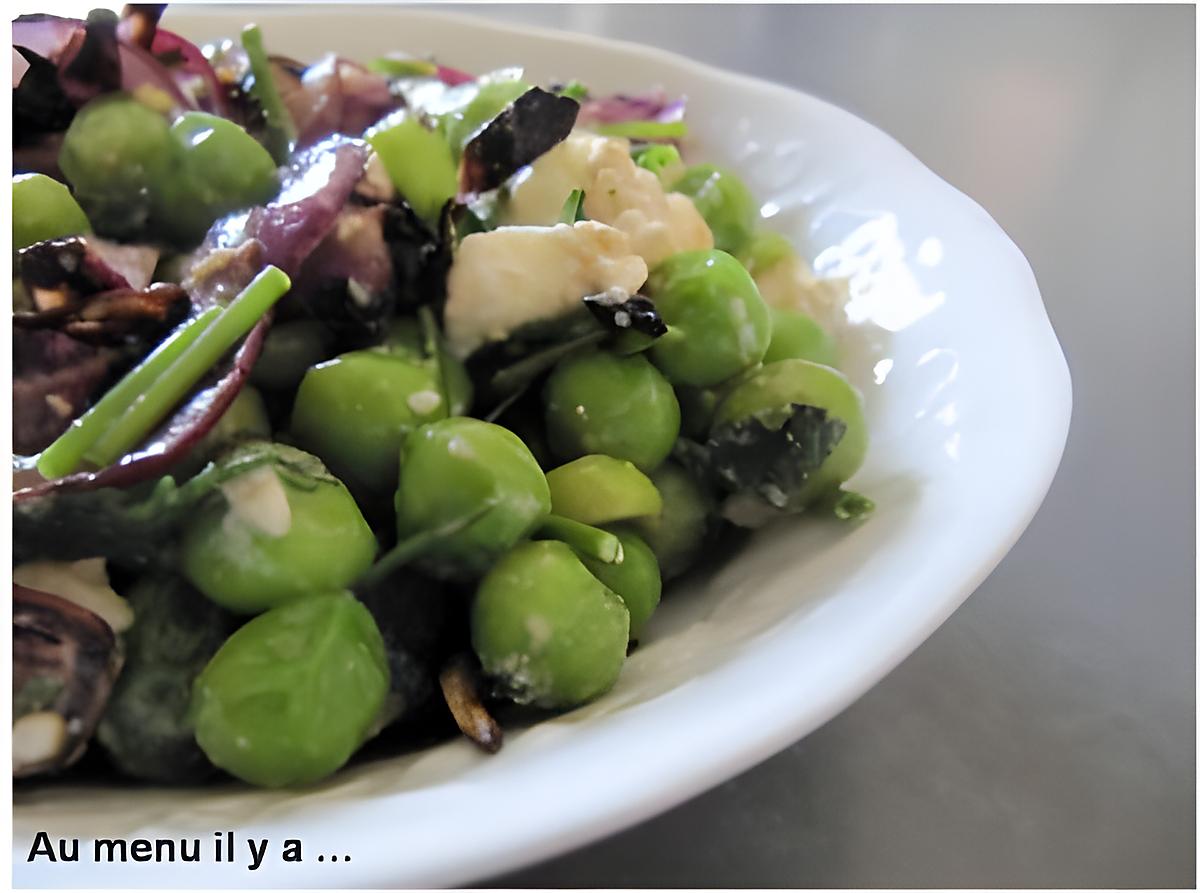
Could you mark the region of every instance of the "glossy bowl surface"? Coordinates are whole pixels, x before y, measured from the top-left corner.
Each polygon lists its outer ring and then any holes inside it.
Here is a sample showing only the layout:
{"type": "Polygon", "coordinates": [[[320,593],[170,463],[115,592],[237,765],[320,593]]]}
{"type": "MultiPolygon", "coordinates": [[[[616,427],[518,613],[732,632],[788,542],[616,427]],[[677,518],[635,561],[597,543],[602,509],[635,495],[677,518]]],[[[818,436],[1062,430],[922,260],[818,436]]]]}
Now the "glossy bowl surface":
{"type": "Polygon", "coordinates": [[[192,790],[54,785],[21,786],[15,794],[14,882],[20,886],[443,886],[479,880],[601,837],[658,813],[770,756],[831,718],[882,678],[954,611],[1005,555],[1032,518],[1056,472],[1072,407],[1069,373],[1026,259],[980,207],[934,175],[896,141],[850,114],[807,95],[644,47],[410,10],[348,6],[339,8],[171,8],[165,22],[198,42],[236,33],[253,16],[274,50],[305,60],[332,49],[357,60],[401,48],[475,72],[521,64],[535,81],[577,78],[599,92],[643,90],[655,85],[688,97],[689,156],[733,166],[757,194],[768,226],[792,236],[820,274],[849,277],[850,295],[843,332],[848,372],[865,394],[872,441],[867,463],[852,484],[879,504],[875,517],[855,527],[800,518],[761,533],[716,573],[670,595],[612,693],[591,706],[510,734],[501,755],[486,758],[462,741],[353,767],[312,791],[269,792],[228,785],[192,790]],[[80,863],[27,863],[28,842],[37,829],[56,837],[198,838],[205,850],[201,863],[92,865],[88,842],[80,863]],[[235,830],[238,859],[232,864],[211,860],[214,831],[235,830]],[[268,838],[270,849],[257,872],[246,869],[246,838],[268,838]],[[285,863],[279,858],[285,839],[301,840],[303,863],[285,863]]]}

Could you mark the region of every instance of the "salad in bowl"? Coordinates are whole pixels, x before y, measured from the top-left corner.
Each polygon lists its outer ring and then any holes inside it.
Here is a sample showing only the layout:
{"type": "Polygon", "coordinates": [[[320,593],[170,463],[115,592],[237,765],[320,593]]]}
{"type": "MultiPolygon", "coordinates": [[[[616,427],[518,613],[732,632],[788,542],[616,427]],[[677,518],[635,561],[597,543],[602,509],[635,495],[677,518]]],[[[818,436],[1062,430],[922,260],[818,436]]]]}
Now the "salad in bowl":
{"type": "Polygon", "coordinates": [[[861,396],[838,368],[844,282],[817,278],[786,238],[760,228],[757,203],[736,172],[692,156],[682,96],[594,94],[583,82],[531,84],[519,67],[471,73],[422,57],[292,59],[271,53],[259,27],[202,48],[159,26],[161,7],[133,6],[76,20],[33,14],[14,21],[14,515],[14,776],[34,778],[70,770],[84,755],[138,781],[187,785],[226,775],[269,788],[311,785],[338,771],[370,742],[435,740],[456,728],[487,752],[501,748],[504,727],[596,701],[617,685],[628,653],[654,636],[654,610],[682,575],[704,573],[750,531],[803,512],[857,522],[871,513],[871,499],[844,486],[864,461],[868,440],[861,396]]]}

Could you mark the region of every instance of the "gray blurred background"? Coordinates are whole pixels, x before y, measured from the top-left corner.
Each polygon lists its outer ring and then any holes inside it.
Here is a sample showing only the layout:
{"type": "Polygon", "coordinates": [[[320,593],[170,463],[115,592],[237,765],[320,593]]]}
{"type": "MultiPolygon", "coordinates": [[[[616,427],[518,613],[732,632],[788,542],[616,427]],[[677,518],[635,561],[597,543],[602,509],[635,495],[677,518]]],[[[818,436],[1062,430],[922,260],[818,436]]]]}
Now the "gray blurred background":
{"type": "Polygon", "coordinates": [[[935,171],[986,207],[1029,257],[1072,370],[1076,407],[1062,468],[1039,515],[1009,557],[956,615],[890,677],[831,723],[766,763],[655,820],[552,862],[495,880],[500,886],[727,887],[1195,887],[1195,771],[1195,7],[1182,6],[758,7],[492,6],[469,9],[484,17],[570,29],[659,45],[705,62],[789,84],[842,106],[891,133],[935,171]]]}

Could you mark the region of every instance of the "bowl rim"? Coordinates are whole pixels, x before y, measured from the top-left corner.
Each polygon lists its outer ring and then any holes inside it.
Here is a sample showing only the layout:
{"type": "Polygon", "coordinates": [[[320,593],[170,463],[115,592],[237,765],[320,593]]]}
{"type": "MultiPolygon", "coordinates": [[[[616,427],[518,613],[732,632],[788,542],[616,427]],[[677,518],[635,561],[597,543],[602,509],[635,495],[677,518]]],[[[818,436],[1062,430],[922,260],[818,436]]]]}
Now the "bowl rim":
{"type": "MultiPolygon", "coordinates": [[[[549,41],[582,51],[632,55],[671,67],[704,84],[716,81],[811,104],[820,114],[869,129],[879,145],[894,154],[893,163],[940,195],[939,203],[952,204],[969,222],[996,237],[988,250],[1023,287],[1012,295],[1012,314],[1023,337],[1036,347],[1027,354],[1044,386],[1029,425],[1037,458],[1019,484],[1021,509],[1005,519],[1002,533],[968,555],[959,555],[940,566],[936,578],[917,572],[903,585],[931,587],[938,595],[924,601],[928,611],[882,643],[871,664],[814,702],[809,691],[797,702],[799,690],[779,685],[767,698],[731,700],[722,713],[721,725],[755,727],[754,735],[725,736],[721,748],[691,753],[687,761],[654,758],[618,776],[608,776],[602,797],[576,800],[543,779],[529,800],[555,792],[552,807],[543,812],[537,831],[524,822],[501,823],[485,844],[450,861],[426,858],[422,864],[400,866],[401,882],[408,886],[451,885],[495,877],[586,844],[657,815],[768,758],[827,722],[874,686],[937,629],[990,574],[1028,526],[1049,489],[1065,448],[1072,403],[1070,374],[1029,263],[1001,227],[975,201],[939,177],[896,139],[850,112],[806,92],[742,73],[725,70],[658,47],[543,27],[494,22],[465,13],[406,7],[351,7],[338,13],[365,16],[383,12],[440,26],[456,25],[504,36],[549,41]]],[[[705,692],[671,691],[673,713],[686,712],[698,697],[718,698],[720,689],[735,690],[738,681],[779,660],[787,638],[777,637],[704,673],[705,692]]],[[[346,822],[387,830],[391,795],[364,802],[324,804],[323,823],[346,822]]],[[[183,6],[179,17],[168,14],[167,25],[181,18],[237,10],[239,15],[279,19],[327,14],[330,6],[183,6]]],[[[601,754],[609,738],[626,735],[628,727],[643,720],[611,713],[589,741],[571,744],[578,756],[601,754]]],[[[362,859],[328,877],[340,886],[390,883],[388,866],[362,859]]],[[[258,877],[242,873],[238,884],[279,884],[279,876],[263,872],[258,877]]],[[[675,733],[662,749],[670,753],[682,743],[675,733]]],[[[19,859],[14,837],[14,866],[24,866],[24,851],[19,859]]],[[[66,873],[56,873],[53,884],[68,880],[66,873]]],[[[138,876],[125,876],[124,882],[143,883],[138,876]]],[[[555,768],[569,770],[560,757],[555,768]]]]}

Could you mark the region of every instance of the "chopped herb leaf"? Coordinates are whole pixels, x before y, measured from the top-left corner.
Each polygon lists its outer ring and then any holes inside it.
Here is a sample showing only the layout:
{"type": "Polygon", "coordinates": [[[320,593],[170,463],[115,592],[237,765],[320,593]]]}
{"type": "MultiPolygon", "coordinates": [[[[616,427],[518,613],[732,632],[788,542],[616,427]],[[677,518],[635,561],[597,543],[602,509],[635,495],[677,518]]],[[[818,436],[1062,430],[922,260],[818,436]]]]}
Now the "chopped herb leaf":
{"type": "Polygon", "coordinates": [[[862,520],[872,514],[875,508],[875,502],[868,497],[855,491],[840,490],[832,507],[833,514],[840,520],[853,521],[862,520]]]}
{"type": "Polygon", "coordinates": [[[583,209],[585,194],[582,189],[574,189],[568,196],[560,213],[559,223],[570,224],[587,219],[583,209]]]}
{"type": "Polygon", "coordinates": [[[845,434],[846,423],[828,415],[824,410],[810,405],[792,404],[792,414],[778,427],[770,427],[754,417],[715,428],[704,444],[681,440],[675,457],[697,476],[725,493],[742,501],[749,496],[780,512],[795,512],[805,507],[800,500],[804,484],[822,464],[845,434]]]}

